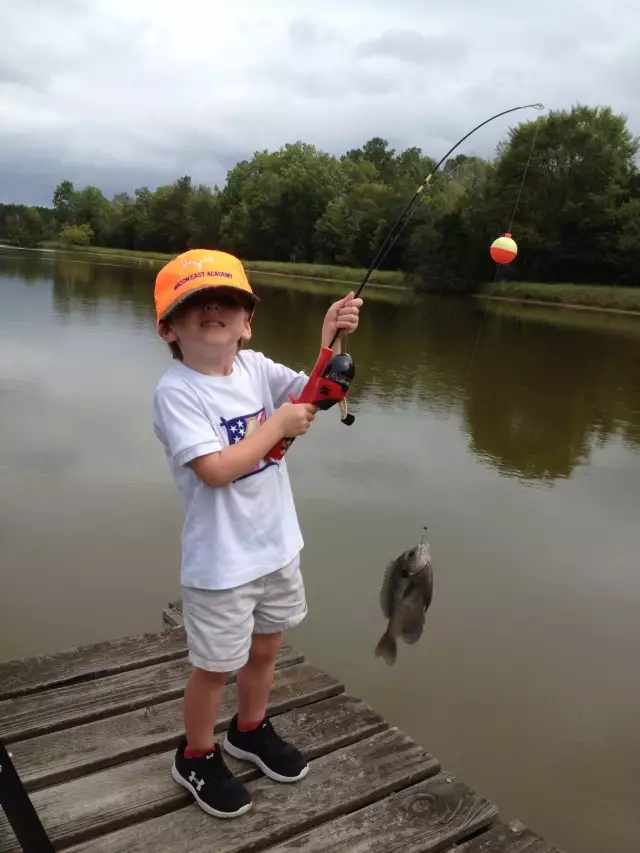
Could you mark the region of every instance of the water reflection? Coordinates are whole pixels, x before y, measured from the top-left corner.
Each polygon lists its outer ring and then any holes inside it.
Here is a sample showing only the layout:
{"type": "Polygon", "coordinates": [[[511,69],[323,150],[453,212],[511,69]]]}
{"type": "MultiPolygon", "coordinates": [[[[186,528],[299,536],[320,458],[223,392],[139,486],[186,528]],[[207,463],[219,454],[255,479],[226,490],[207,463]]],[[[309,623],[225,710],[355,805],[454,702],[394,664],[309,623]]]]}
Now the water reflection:
{"type": "MultiPolygon", "coordinates": [[[[452,412],[459,414],[473,454],[505,475],[550,483],[569,476],[590,457],[593,448],[619,436],[629,447],[640,448],[640,319],[619,317],[620,334],[610,317],[576,318],[575,312],[509,306],[427,296],[421,299],[380,289],[367,302],[359,333],[349,344],[357,365],[357,380],[351,396],[353,411],[364,405],[398,408],[414,405],[433,414],[452,412]]],[[[152,289],[157,262],[58,257],[16,252],[1,255],[2,272],[32,284],[44,281],[51,284],[55,315],[62,321],[70,315],[95,316],[108,311],[122,323],[146,329],[152,336],[154,319],[152,289]]],[[[254,283],[263,300],[257,315],[252,345],[293,366],[309,369],[317,351],[319,323],[329,300],[342,292],[343,284],[327,285],[327,292],[317,292],[315,284],[286,289],[257,276],[254,283]]]]}
{"type": "MultiPolygon", "coordinates": [[[[640,321],[624,318],[432,298],[420,300],[394,291],[370,291],[359,334],[349,342],[359,370],[351,401],[357,424],[345,429],[334,412],[318,419],[313,436],[288,459],[305,541],[305,578],[311,605],[309,619],[292,634],[291,643],[436,754],[445,765],[499,804],[502,813],[528,822],[563,849],[637,851],[639,782],[629,755],[639,754],[637,657],[639,596],[637,507],[640,502],[640,321]],[[404,650],[392,671],[373,658],[373,650],[383,628],[378,596],[384,564],[418,535],[428,522],[438,584],[424,643],[404,650]],[[526,772],[513,774],[514,758],[526,772]]],[[[181,508],[150,422],[152,389],[169,362],[169,353],[154,331],[152,287],[156,264],[0,251],[0,283],[4,298],[0,321],[0,541],[4,582],[0,599],[0,660],[159,628],[161,607],[177,595],[181,508]]],[[[317,352],[320,319],[332,295],[344,293],[343,285],[330,285],[324,294],[297,280],[278,288],[255,276],[263,301],[257,318],[253,345],[295,366],[309,368],[317,352]]]]}

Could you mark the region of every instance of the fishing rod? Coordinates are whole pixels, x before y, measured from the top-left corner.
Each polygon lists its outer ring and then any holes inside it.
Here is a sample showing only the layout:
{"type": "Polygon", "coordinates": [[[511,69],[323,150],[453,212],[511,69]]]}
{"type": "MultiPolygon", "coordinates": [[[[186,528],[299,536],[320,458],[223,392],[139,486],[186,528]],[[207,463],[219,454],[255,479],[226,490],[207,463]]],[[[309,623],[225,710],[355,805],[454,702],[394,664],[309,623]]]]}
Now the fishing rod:
{"type": "MultiPolygon", "coordinates": [[[[523,109],[532,108],[540,110],[544,109],[544,105],[540,103],[522,105],[502,111],[483,121],[466,134],[450,148],[416,190],[391,228],[385,240],[375,256],[356,293],[355,298],[359,297],[371,275],[379,266],[393,244],[391,238],[402,219],[415,201],[420,198],[422,194],[429,184],[433,176],[452,153],[470,136],[486,124],[506,114],[523,109]]],[[[418,206],[419,201],[410,212],[400,231],[404,228],[418,206]]],[[[328,348],[333,348],[339,332],[336,332],[328,348]]],[[[400,232],[392,240],[395,242],[400,232]]]]}
{"type": "MultiPolygon", "coordinates": [[[[355,365],[351,356],[343,350],[337,353],[332,350],[340,333],[337,329],[328,346],[323,347],[305,386],[297,399],[290,395],[292,403],[310,403],[322,410],[327,410],[338,403],[341,411],[341,422],[350,426],[355,420],[354,416],[348,413],[346,398],[355,374],[355,365]]],[[[500,112],[483,121],[467,133],[451,147],[417,188],[392,226],[365,274],[355,294],[355,298],[359,297],[374,271],[379,267],[424,198],[423,194],[429,185],[433,176],[452,153],[468,138],[482,127],[500,117],[515,111],[531,108],[542,110],[545,105],[539,103],[520,105],[500,112]]],[[[286,437],[267,454],[267,458],[277,460],[283,457],[295,439],[286,437]]]]}

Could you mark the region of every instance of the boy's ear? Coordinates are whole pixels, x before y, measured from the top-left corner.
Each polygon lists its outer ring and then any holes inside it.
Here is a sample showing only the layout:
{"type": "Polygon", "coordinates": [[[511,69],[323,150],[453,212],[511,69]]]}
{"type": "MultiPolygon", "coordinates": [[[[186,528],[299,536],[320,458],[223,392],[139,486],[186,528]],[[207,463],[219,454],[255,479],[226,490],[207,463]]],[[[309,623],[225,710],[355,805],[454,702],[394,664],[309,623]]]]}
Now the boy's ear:
{"type": "Polygon", "coordinates": [[[253,310],[248,310],[250,311],[245,311],[245,327],[242,336],[242,340],[249,340],[252,335],[252,331],[251,324],[253,317],[253,310]]]}
{"type": "Polygon", "coordinates": [[[164,321],[158,326],[158,334],[165,342],[170,343],[177,341],[177,337],[175,333],[169,324],[164,321]]]}

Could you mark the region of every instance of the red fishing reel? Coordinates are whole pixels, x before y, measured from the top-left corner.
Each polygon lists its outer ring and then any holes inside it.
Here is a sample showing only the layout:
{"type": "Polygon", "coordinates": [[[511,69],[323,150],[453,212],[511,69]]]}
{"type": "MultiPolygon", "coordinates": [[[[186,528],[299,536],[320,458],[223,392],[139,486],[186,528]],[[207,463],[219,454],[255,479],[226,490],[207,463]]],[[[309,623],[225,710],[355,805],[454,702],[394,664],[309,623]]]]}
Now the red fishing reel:
{"type": "MultiPolygon", "coordinates": [[[[330,347],[323,347],[306,384],[301,393],[299,398],[290,397],[292,403],[311,403],[321,410],[325,411],[333,407],[336,403],[340,404],[342,411],[342,422],[346,425],[351,425],[355,420],[354,416],[346,412],[346,399],[351,383],[355,376],[355,365],[353,359],[348,353],[342,352],[335,353],[330,347]]],[[[271,449],[265,458],[278,460],[283,457],[295,439],[291,438],[285,438],[271,449]]]]}

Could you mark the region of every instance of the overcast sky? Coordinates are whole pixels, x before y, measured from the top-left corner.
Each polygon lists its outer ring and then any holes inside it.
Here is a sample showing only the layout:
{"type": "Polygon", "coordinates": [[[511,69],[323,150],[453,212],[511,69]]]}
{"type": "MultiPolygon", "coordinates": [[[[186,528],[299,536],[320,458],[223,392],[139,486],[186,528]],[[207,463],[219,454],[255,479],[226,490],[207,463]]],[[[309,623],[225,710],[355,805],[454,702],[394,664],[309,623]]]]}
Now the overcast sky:
{"type": "MultiPolygon", "coordinates": [[[[0,0],[0,201],[49,204],[56,184],[67,177],[77,185],[98,184],[108,195],[146,185],[152,188],[188,173],[196,182],[223,185],[228,168],[257,151],[301,139],[338,155],[376,135],[386,138],[397,151],[415,145],[436,158],[483,118],[512,106],[540,101],[548,108],[570,108],[574,103],[607,104],[628,116],[631,131],[640,137],[640,0],[619,0],[610,12],[601,0],[559,0],[511,4],[494,0],[448,0],[437,4],[423,0],[238,0],[0,0]]],[[[512,122],[538,115],[532,109],[494,121],[472,137],[460,150],[490,156],[512,122]]]]}

